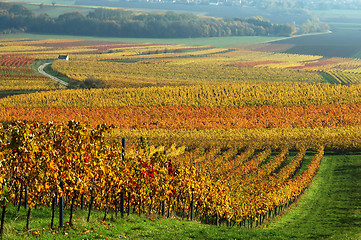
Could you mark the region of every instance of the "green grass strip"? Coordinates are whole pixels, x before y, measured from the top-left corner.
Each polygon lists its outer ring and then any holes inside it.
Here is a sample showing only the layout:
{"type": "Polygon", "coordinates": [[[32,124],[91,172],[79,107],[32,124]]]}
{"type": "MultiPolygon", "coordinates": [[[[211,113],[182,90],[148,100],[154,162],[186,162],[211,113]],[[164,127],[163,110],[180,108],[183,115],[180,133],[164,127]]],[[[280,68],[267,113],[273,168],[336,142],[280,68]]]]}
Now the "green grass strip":
{"type": "Polygon", "coordinates": [[[360,239],[361,215],[361,193],[360,189],[361,185],[361,156],[357,155],[344,155],[342,156],[325,156],[322,161],[319,172],[311,186],[296,204],[292,205],[287,214],[286,214],[270,227],[272,229],[282,231],[287,239],[319,239],[323,238],[342,239],[360,239]]]}
{"type": "Polygon", "coordinates": [[[2,35],[2,38],[24,38],[32,40],[60,39],[77,39],[93,41],[110,41],[115,42],[138,43],[147,43],[170,44],[183,44],[189,46],[198,46],[211,45],[217,47],[230,47],[236,45],[243,44],[258,43],[262,43],[270,41],[279,40],[283,39],[284,37],[258,36],[242,36],[220,37],[194,38],[125,38],[103,37],[80,36],[62,35],[48,35],[42,34],[20,33],[12,34],[2,35]]]}

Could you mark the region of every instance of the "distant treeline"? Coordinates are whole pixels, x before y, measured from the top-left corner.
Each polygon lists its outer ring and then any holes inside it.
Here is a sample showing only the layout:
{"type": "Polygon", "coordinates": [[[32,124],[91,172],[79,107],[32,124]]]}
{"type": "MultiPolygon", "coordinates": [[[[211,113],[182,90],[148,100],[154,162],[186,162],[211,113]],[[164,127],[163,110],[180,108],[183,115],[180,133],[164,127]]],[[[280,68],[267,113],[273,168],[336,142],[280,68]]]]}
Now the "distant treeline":
{"type": "Polygon", "coordinates": [[[29,10],[19,5],[0,3],[0,30],[4,33],[18,31],[49,34],[61,34],[116,37],[138,37],[161,38],[208,37],[231,36],[266,36],[270,35],[289,36],[293,34],[296,30],[295,26],[291,24],[272,24],[271,22],[260,17],[256,17],[244,19],[238,18],[226,19],[198,16],[194,14],[169,12],[163,13],[154,13],[98,8],[91,12],[85,16],[78,12],[65,13],[56,18],[52,18],[46,14],[36,16],[29,10]]]}
{"type": "Polygon", "coordinates": [[[66,13],[56,18],[52,18],[45,14],[37,16],[22,6],[0,3],[0,31],[6,32],[17,31],[52,34],[89,35],[98,36],[121,37],[149,37],[153,38],[200,37],[233,36],[274,35],[281,35],[286,36],[290,35],[294,32],[295,27],[291,25],[283,25],[273,24],[268,21],[261,18],[235,19],[225,19],[205,17],[198,16],[193,14],[168,12],[163,14],[157,13],[143,13],[121,10],[105,9],[101,8],[97,9],[85,16],[78,12],[66,13]]]}

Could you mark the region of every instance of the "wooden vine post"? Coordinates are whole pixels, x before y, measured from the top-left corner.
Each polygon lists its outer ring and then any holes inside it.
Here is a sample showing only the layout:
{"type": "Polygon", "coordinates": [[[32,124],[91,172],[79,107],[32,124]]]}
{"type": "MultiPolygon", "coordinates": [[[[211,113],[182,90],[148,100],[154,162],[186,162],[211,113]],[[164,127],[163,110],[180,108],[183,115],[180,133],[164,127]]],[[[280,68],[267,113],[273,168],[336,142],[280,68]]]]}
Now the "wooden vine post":
{"type": "Polygon", "coordinates": [[[165,202],[163,199],[161,207],[161,216],[164,217],[165,215],[165,202]]]}
{"type": "Polygon", "coordinates": [[[84,206],[84,193],[81,193],[81,210],[83,210],[84,206]]]}
{"type": "Polygon", "coordinates": [[[3,235],[4,225],[6,210],[9,195],[9,191],[7,185],[6,187],[5,180],[2,184],[3,193],[1,198],[2,198],[0,202],[1,204],[2,212],[1,216],[0,233],[0,237],[2,240],[3,235]]]}
{"type": "Polygon", "coordinates": [[[91,196],[89,206],[87,220],[88,223],[90,221],[90,217],[93,205],[93,203],[95,196],[93,194],[93,188],[91,191],[91,196]]]}
{"type": "Polygon", "coordinates": [[[24,208],[27,209],[28,194],[28,186],[26,186],[25,189],[25,197],[24,208]]]}
{"type": "Polygon", "coordinates": [[[190,220],[193,221],[194,219],[194,191],[192,191],[192,197],[190,207],[190,220]]]}
{"type": "MultiPolygon", "coordinates": [[[[121,192],[120,206],[121,218],[125,217],[124,216],[125,210],[125,189],[123,188],[121,192]]],[[[125,139],[123,136],[122,141],[122,160],[124,163],[125,159],[125,139]]]]}
{"type": "Polygon", "coordinates": [[[0,228],[0,234],[1,240],[3,235],[3,231],[4,227],[3,229],[5,218],[6,206],[5,202],[2,207],[1,223],[0,228]]]}
{"type": "MultiPolygon", "coordinates": [[[[165,200],[162,200],[161,205],[161,216],[163,216],[164,218],[165,214],[165,200]]],[[[166,150],[165,149],[164,152],[164,156],[166,160],[167,154],[166,150]]]]}
{"type": "Polygon", "coordinates": [[[125,192],[124,187],[121,192],[120,207],[121,216],[122,218],[124,217],[125,209],[124,207],[125,203],[125,192]]]}
{"type": "MultiPolygon", "coordinates": [[[[59,198],[59,226],[60,228],[64,227],[63,209],[63,204],[64,206],[63,199],[63,193],[59,198]]],[[[60,185],[60,186],[63,191],[64,184],[63,180],[62,182],[61,180],[60,185]]]]}
{"type": "Polygon", "coordinates": [[[125,159],[125,138],[122,138],[122,160],[124,163],[125,159]]]}
{"type": "Polygon", "coordinates": [[[54,197],[53,195],[52,204],[52,210],[51,225],[51,229],[55,228],[54,227],[54,220],[55,214],[56,202],[56,198],[57,200],[56,193],[54,197]]]}

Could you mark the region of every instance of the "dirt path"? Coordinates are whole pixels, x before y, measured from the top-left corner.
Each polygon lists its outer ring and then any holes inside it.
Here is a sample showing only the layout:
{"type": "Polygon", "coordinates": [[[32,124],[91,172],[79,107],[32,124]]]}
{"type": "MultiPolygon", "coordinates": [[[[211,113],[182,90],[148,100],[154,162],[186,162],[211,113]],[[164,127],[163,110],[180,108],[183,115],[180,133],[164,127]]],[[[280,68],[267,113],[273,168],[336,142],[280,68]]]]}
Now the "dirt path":
{"type": "Polygon", "coordinates": [[[38,67],[38,72],[45,76],[50,78],[56,81],[65,86],[67,86],[70,84],[56,77],[49,74],[44,71],[44,68],[50,64],[52,63],[45,63],[43,64],[42,65],[38,67]]]}

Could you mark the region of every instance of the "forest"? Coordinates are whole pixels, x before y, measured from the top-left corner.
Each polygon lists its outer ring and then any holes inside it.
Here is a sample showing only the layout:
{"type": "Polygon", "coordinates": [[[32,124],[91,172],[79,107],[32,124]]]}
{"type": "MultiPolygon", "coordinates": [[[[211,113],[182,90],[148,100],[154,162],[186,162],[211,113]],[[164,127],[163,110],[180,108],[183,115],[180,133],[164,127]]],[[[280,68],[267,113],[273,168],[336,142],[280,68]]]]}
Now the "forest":
{"type": "MultiPolygon", "coordinates": [[[[37,16],[27,9],[19,5],[0,3],[0,30],[2,33],[23,32],[49,34],[61,34],[91,36],[124,37],[176,38],[236,36],[289,36],[296,32],[296,26],[293,24],[274,24],[269,21],[261,17],[241,18],[234,18],[228,19],[198,16],[194,14],[169,12],[163,13],[140,12],[99,8],[95,9],[85,16],[78,12],[72,12],[63,14],[55,18],[53,18],[46,14],[42,14],[37,16]]],[[[328,27],[325,25],[320,25],[312,28],[313,31],[324,31],[328,27]]]]}

